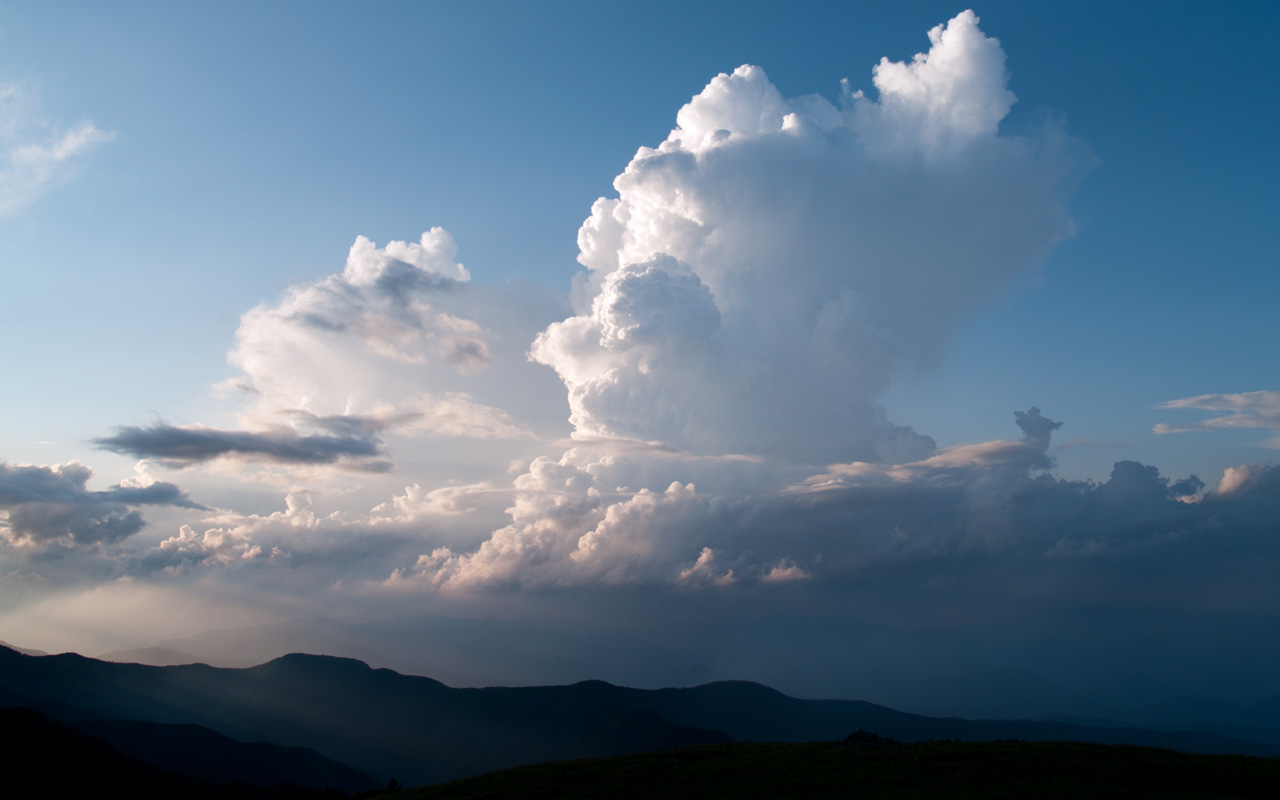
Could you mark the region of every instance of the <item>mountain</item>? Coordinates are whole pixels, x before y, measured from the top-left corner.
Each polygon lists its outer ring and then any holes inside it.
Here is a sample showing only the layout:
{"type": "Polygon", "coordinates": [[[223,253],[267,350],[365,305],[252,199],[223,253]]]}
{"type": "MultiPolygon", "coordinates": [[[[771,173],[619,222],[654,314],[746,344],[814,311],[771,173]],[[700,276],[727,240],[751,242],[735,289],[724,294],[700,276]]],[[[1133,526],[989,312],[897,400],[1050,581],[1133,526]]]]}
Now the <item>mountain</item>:
{"type": "Polygon", "coordinates": [[[27,648],[18,647],[2,640],[0,640],[0,647],[12,650],[28,655],[48,655],[45,651],[27,648]]]}
{"type": "MultiPolygon", "coordinates": [[[[158,666],[169,666],[200,663],[210,663],[206,660],[183,652],[161,647],[152,647],[131,650],[117,651],[111,651],[100,656],[99,660],[122,663],[134,663],[158,666]]],[[[34,655],[44,653],[27,653],[34,655]]]]}
{"type": "Polygon", "coordinates": [[[594,681],[558,686],[456,689],[429,678],[408,676],[351,659],[293,654],[247,669],[222,669],[200,664],[163,667],[103,662],[72,654],[34,657],[0,649],[0,705],[29,705],[65,721],[124,720],[200,725],[235,739],[309,748],[384,781],[393,776],[406,786],[435,783],[509,767],[561,759],[609,756],[731,740],[770,741],[835,740],[859,728],[903,741],[1020,739],[1134,744],[1196,752],[1278,756],[1280,747],[1201,733],[1074,725],[1051,721],[964,720],[907,714],[867,702],[801,700],[751,682],[719,682],[686,689],[640,690],[594,681]]]}
{"type": "Polygon", "coordinates": [[[335,788],[348,794],[377,789],[384,785],[369,775],[326,758],[313,750],[297,747],[287,747],[261,742],[239,742],[206,727],[190,724],[170,724],[132,720],[79,721],[74,727],[83,733],[100,738],[117,751],[145,763],[185,777],[212,782],[239,783],[264,787],[292,784],[316,791],[335,788]]]}
{"type": "Polygon", "coordinates": [[[1072,743],[985,742],[981,743],[935,742],[864,748],[828,743],[737,743],[605,759],[550,763],[507,770],[461,781],[397,793],[398,800],[472,800],[516,797],[526,800],[689,798],[725,797],[770,799],[784,797],[896,800],[920,798],[1036,798],[1040,800],[1074,800],[1081,797],[1165,800],[1216,798],[1223,800],[1272,800],[1280,794],[1280,760],[1228,756],[1192,755],[1157,749],[1072,743]]]}
{"type": "Polygon", "coordinates": [[[506,767],[563,758],[596,757],[730,740],[726,734],[674,725],[651,711],[622,703],[591,685],[518,689],[452,689],[434,680],[378,670],[351,659],[292,654],[252,668],[222,669],[201,665],[162,667],[103,662],[73,654],[33,657],[0,648],[0,705],[32,707],[75,725],[100,720],[133,720],[200,725],[235,739],[309,748],[384,780],[394,776],[407,785],[432,783],[506,767]]]}
{"type": "Polygon", "coordinates": [[[725,677],[703,664],[689,661],[685,653],[658,638],[594,631],[589,636],[578,630],[529,621],[422,614],[375,619],[352,623],[329,619],[301,619],[229,629],[217,629],[155,643],[153,648],[117,653],[103,660],[126,660],[158,665],[175,663],[162,651],[178,651],[191,661],[222,667],[252,667],[290,653],[319,653],[356,659],[405,674],[431,676],[452,686],[550,685],[602,678],[616,684],[649,687],[696,685],[725,677]]]}
{"type": "MultiPolygon", "coordinates": [[[[293,782],[251,785],[231,780],[224,774],[219,781],[196,778],[161,769],[141,759],[121,752],[100,737],[93,736],[51,719],[31,708],[0,708],[0,763],[4,768],[2,781],[7,796],[20,797],[58,796],[67,797],[95,797],[109,794],[142,800],[167,800],[178,797],[194,800],[238,800],[245,797],[268,798],[306,798],[327,796],[293,782]]],[[[221,749],[220,755],[233,757],[239,754],[221,749]]]]}

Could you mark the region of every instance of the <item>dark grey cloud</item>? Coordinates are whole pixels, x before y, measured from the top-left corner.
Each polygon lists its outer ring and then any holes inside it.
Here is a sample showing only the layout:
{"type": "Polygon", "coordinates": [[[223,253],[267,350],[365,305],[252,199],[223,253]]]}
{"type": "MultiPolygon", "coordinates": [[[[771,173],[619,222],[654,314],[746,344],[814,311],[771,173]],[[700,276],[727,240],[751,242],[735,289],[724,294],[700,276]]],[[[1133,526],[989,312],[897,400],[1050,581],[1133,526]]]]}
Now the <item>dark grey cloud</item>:
{"type": "Polygon", "coordinates": [[[426,296],[456,290],[467,284],[449,277],[428,271],[398,259],[386,257],[376,280],[367,285],[353,285],[348,280],[329,279],[311,287],[308,308],[291,313],[286,319],[291,322],[332,332],[347,331],[351,320],[369,309],[371,304],[396,317],[401,323],[420,329],[426,326],[412,306],[426,296]]]}
{"type": "Polygon", "coordinates": [[[1027,412],[1015,411],[1015,419],[1018,426],[1024,433],[1023,441],[1041,447],[1042,450],[1047,449],[1052,432],[1060,428],[1064,424],[1044,417],[1038,407],[1032,406],[1027,412]]]}
{"type": "Polygon", "coordinates": [[[11,465],[0,463],[0,510],[5,511],[5,520],[0,523],[0,534],[11,544],[29,544],[44,545],[57,541],[72,545],[109,544],[117,543],[142,529],[146,523],[141,513],[129,507],[144,505],[166,505],[201,510],[209,510],[194,502],[176,485],[163,481],[144,486],[117,485],[102,491],[90,491],[85,487],[93,471],[76,461],[68,464],[53,466],[11,465]]]}
{"type": "Polygon", "coordinates": [[[255,458],[281,463],[306,464],[337,464],[348,468],[371,472],[388,472],[392,465],[381,457],[385,451],[377,433],[386,426],[386,421],[361,417],[317,417],[301,413],[308,423],[327,432],[319,435],[304,435],[290,429],[259,432],[217,429],[200,426],[178,426],[159,424],[148,427],[118,426],[114,435],[93,440],[96,447],[141,458],[154,458],[172,466],[185,466],[225,457],[255,458]]]}
{"type": "Polygon", "coordinates": [[[416,295],[454,290],[466,284],[444,275],[426,271],[415,265],[393,258],[387,258],[383,269],[374,284],[378,291],[403,309],[416,299],[416,295]]]}

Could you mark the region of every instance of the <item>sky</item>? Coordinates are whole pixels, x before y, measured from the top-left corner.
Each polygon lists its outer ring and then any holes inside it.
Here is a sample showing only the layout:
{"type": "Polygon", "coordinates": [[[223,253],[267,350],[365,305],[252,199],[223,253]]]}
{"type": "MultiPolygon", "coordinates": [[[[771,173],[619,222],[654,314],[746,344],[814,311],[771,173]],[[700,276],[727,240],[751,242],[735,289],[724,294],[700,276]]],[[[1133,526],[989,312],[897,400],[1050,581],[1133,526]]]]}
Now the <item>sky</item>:
{"type": "MultiPolygon", "coordinates": [[[[353,623],[418,616],[520,626],[525,635],[472,650],[457,681],[604,678],[656,686],[691,675],[762,680],[803,696],[860,697],[925,711],[989,711],[996,687],[1054,685],[1064,697],[1141,675],[1159,685],[1246,701],[1280,692],[1279,620],[1280,412],[1277,220],[1280,8],[1273,3],[909,3],[392,3],[0,4],[0,272],[4,279],[4,411],[0,419],[0,638],[23,646],[97,654],[221,628],[323,617],[353,623]],[[555,659],[537,662],[514,641],[557,641],[555,659]]],[[[446,645],[421,634],[420,667],[446,645]]]]}

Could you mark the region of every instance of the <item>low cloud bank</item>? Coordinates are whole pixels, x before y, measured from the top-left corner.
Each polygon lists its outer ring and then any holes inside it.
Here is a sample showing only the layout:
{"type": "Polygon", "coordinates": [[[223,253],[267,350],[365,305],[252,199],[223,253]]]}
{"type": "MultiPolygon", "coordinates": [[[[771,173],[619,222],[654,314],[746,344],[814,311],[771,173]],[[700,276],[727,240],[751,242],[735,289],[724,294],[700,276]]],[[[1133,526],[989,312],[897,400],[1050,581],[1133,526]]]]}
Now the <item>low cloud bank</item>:
{"type": "Polygon", "coordinates": [[[119,484],[103,491],[90,491],[85,486],[94,473],[81,463],[74,461],[63,465],[45,466],[0,464],[0,510],[4,515],[0,522],[0,536],[10,547],[44,552],[51,548],[69,549],[97,545],[114,545],[141,530],[146,523],[141,513],[131,507],[147,505],[166,505],[205,511],[210,510],[194,502],[176,485],[165,482],[144,483],[140,481],[119,484]]]}

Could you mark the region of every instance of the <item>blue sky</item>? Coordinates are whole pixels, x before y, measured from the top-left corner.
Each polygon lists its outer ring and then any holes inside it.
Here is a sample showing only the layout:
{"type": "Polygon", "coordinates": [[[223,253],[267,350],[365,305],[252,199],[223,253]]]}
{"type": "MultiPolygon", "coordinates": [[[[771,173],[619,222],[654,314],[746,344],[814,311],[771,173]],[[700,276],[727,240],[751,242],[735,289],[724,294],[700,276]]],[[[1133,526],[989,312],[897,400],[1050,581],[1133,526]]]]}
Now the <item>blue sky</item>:
{"type": "MultiPolygon", "coordinates": [[[[9,358],[11,380],[42,389],[13,397],[5,438],[11,458],[40,459],[30,440],[56,441],[62,460],[105,426],[159,415],[197,420],[206,385],[227,375],[222,356],[241,312],[332,266],[355,235],[402,240],[438,224],[458,238],[464,263],[487,280],[530,279],[561,291],[576,270],[574,234],[586,210],[639,145],[661,140],[675,111],[715,73],[758,63],[786,94],[836,94],[840,77],[868,89],[869,68],[881,55],[903,58],[921,49],[921,31],[959,9],[928,3],[891,10],[860,4],[662,6],[478,3],[224,7],[76,4],[4,7],[0,73],[21,85],[30,119],[65,128],[85,118],[116,137],[76,166],[75,177],[6,216],[3,259],[11,276],[7,338],[25,340],[55,317],[56,327],[9,358]],[[86,383],[95,387],[93,403],[82,402],[86,383]]],[[[1274,5],[1083,4],[1042,9],[1007,3],[976,11],[1005,48],[1017,103],[1004,126],[1013,130],[1054,114],[1099,160],[1071,202],[1080,233],[960,328],[942,360],[908,376],[890,396],[894,417],[952,443],[994,437],[1007,426],[1007,406],[1039,403],[1069,421],[1066,437],[1096,444],[1058,459],[1073,477],[1102,477],[1113,459],[1103,449],[1124,444],[1175,469],[1209,471],[1252,456],[1249,435],[1219,435],[1214,442],[1165,441],[1145,434],[1162,417],[1150,405],[1189,395],[1268,388],[1277,252],[1267,224],[1275,215],[1276,54],[1261,44],[1277,24],[1274,5]]]]}
{"type": "MultiPolygon", "coordinates": [[[[996,2],[980,7],[973,41],[1002,56],[1014,105],[938,144],[879,100],[871,69],[883,58],[904,63],[929,49],[928,31],[965,11],[954,4],[793,3],[0,4],[0,151],[85,140],[36,179],[18,173],[10,160],[0,184],[5,413],[0,421],[0,460],[70,481],[60,502],[94,507],[94,529],[21,534],[8,500],[6,637],[76,645],[77,598],[127,582],[168,594],[220,598],[173,618],[169,634],[234,619],[281,619],[337,586],[361,586],[365,615],[445,602],[450,591],[543,592],[546,586],[759,582],[840,585],[837,545],[673,543],[645,537],[644,526],[727,525],[724,510],[823,487],[861,495],[886,480],[906,486],[975,480],[1002,464],[1027,479],[1105,483],[1119,460],[1156,466],[1167,483],[1196,472],[1210,501],[1224,470],[1274,463],[1280,9],[1274,4],[996,2]],[[681,190],[725,198],[704,263],[658,215],[594,280],[580,262],[579,228],[634,173],[631,207],[686,213],[636,149],[658,147],[716,75],[757,64],[709,116],[769,84],[835,151],[861,136],[871,161],[836,161],[828,174],[770,150],[764,138],[681,190]],[[564,518],[537,493],[568,491],[581,517],[570,532],[623,560],[577,581],[529,563],[481,571],[474,554],[502,550],[501,532],[564,518]],[[841,252],[861,236],[898,236],[914,266],[898,270],[891,244],[846,290],[841,252]],[[430,303],[396,306],[409,295],[378,295],[397,264],[412,264],[430,303]],[[591,296],[615,292],[636,325],[607,343],[614,322],[590,315],[591,296]],[[747,260],[781,253],[756,284],[733,279],[733,231],[747,260]],[[656,351],[582,350],[578,335],[603,336],[607,347],[658,335],[656,351]],[[874,154],[884,136],[922,137],[909,162],[874,154]],[[1159,436],[1155,425],[1188,426],[1236,410],[1233,423],[1159,436]],[[193,430],[240,436],[175,455],[193,430]],[[435,227],[449,240],[389,255],[388,241],[415,242],[435,227]],[[804,332],[787,326],[786,301],[818,320],[804,332]],[[81,461],[95,472],[76,487],[72,474],[52,465],[81,461]],[[655,352],[706,359],[664,370],[655,352]],[[366,262],[347,255],[358,236],[372,242],[366,262]],[[684,338],[715,330],[706,354],[684,338]],[[285,566],[242,567],[277,552],[285,566]],[[805,207],[817,218],[770,225],[805,207]],[[1219,398],[1158,409],[1159,404],[1216,394],[1219,398]]],[[[932,85],[946,107],[1003,102],[998,62],[976,60],[968,83],[932,85]]],[[[123,621],[100,644],[142,644],[143,634],[123,621]]],[[[721,164],[690,135],[675,148],[721,164]]]]}

